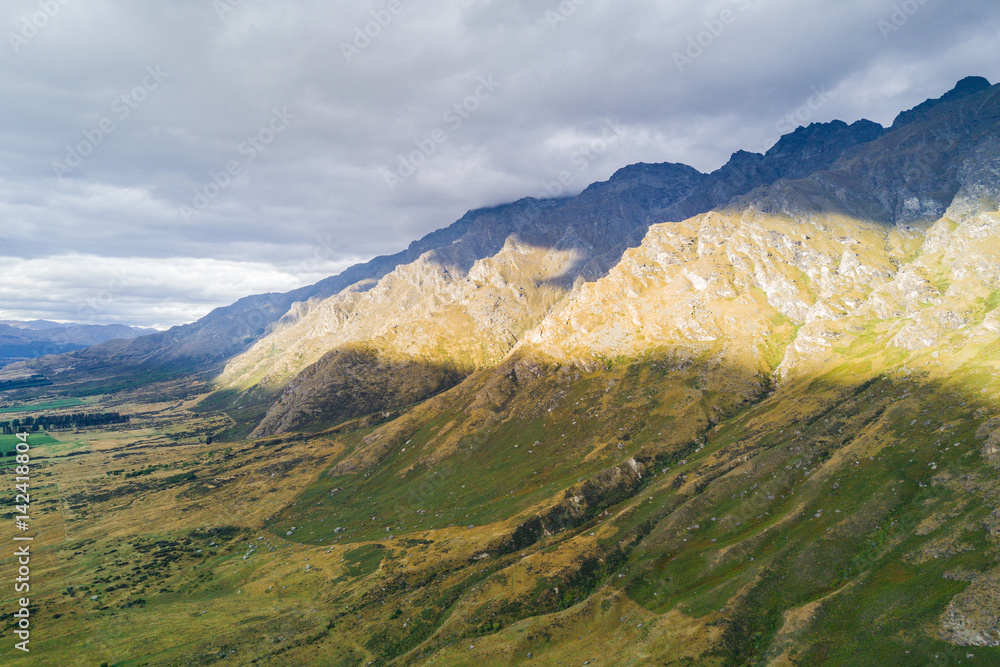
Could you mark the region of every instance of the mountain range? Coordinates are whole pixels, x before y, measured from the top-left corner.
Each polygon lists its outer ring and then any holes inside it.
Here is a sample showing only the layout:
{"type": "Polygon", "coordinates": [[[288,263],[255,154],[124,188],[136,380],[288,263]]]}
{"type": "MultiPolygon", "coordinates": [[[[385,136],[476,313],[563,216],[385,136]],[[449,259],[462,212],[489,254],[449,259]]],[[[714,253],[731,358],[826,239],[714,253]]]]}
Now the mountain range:
{"type": "Polygon", "coordinates": [[[151,334],[154,330],[117,324],[109,325],[86,325],[36,320],[34,321],[0,321],[0,367],[12,363],[48,355],[65,353],[79,350],[115,339],[133,339],[143,335],[151,334]]]}
{"type": "MultiPolygon", "coordinates": [[[[9,366],[0,379],[44,375],[52,391],[90,381],[101,394],[119,377],[189,386],[191,415],[225,415],[214,439],[299,453],[298,465],[272,472],[302,485],[292,500],[247,524],[307,549],[328,569],[330,621],[318,638],[288,649],[303,664],[578,664],[614,646],[619,665],[674,664],[994,664],[1000,659],[1000,297],[1000,86],[971,76],[943,95],[900,114],[888,129],[871,121],[815,123],[786,135],[764,154],[739,152],[712,174],[674,163],[630,165],[570,198],[520,201],[474,211],[407,247],[295,292],[249,297],[180,328],[9,366]]],[[[214,473],[223,481],[259,470],[249,460],[214,473]]]]}
{"type": "MultiPolygon", "coordinates": [[[[955,174],[938,173],[936,167],[976,140],[966,120],[941,111],[986,94],[991,85],[985,79],[969,76],[948,93],[900,114],[889,130],[871,121],[815,123],[786,135],[763,155],[739,150],[723,167],[707,175],[682,164],[636,164],[619,170],[608,181],[594,184],[575,197],[553,200],[523,199],[512,204],[472,211],[458,221],[411,244],[407,250],[355,266],[337,276],[291,292],[248,297],[190,324],[150,335],[109,342],[73,356],[73,368],[92,375],[132,373],[134,368],[221,372],[216,386],[255,419],[267,410],[253,430],[256,436],[330,423],[410,404],[450,388],[474,371],[496,364],[547,317],[578,298],[584,285],[605,278],[627,250],[641,245],[655,223],[680,222],[726,206],[768,210],[778,205],[799,222],[818,212],[838,211],[904,234],[943,215],[959,189],[955,174]],[[950,125],[934,129],[933,135],[912,128],[942,116],[950,125]]],[[[826,300],[807,299],[785,314],[802,323],[806,308],[837,308],[826,300]]],[[[960,111],[972,114],[968,103],[960,111]]]]}

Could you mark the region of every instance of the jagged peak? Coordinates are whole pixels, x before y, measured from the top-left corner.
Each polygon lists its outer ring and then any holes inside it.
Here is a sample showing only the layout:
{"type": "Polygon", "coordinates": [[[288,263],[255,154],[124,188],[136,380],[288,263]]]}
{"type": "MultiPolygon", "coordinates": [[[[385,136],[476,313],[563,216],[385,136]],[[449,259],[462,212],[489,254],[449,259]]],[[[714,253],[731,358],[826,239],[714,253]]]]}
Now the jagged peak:
{"type": "MultiPolygon", "coordinates": [[[[861,119],[850,124],[840,120],[825,122],[815,122],[805,126],[800,126],[791,132],[784,135],[769,149],[764,153],[757,153],[741,149],[734,152],[726,163],[711,174],[717,178],[724,178],[732,172],[756,168],[776,168],[783,173],[791,169],[789,173],[800,177],[807,175],[794,168],[794,164],[808,157],[816,158],[819,148],[825,146],[829,147],[834,146],[841,150],[847,147],[872,141],[887,131],[881,124],[865,119],[861,119]]],[[[802,164],[802,169],[808,171],[819,167],[815,164],[802,164]]]]}
{"type": "Polygon", "coordinates": [[[849,125],[850,128],[873,129],[879,129],[884,131],[886,128],[879,123],[865,118],[862,118],[849,125]]]}
{"type": "Polygon", "coordinates": [[[580,193],[584,199],[604,191],[610,186],[614,189],[628,188],[640,183],[644,183],[658,187],[666,187],[671,180],[683,183],[693,183],[707,175],[692,167],[682,163],[651,163],[639,162],[621,168],[614,172],[608,180],[591,183],[580,193]]]}
{"type": "Polygon", "coordinates": [[[980,92],[991,87],[990,81],[984,77],[978,76],[969,76],[960,80],[953,89],[944,95],[941,99],[947,101],[980,92]]]}
{"type": "Polygon", "coordinates": [[[853,139],[852,143],[866,143],[882,135],[886,130],[881,124],[865,119],[861,119],[849,125],[841,120],[811,123],[806,126],[799,126],[793,131],[783,136],[764,154],[770,158],[801,150],[804,145],[831,142],[841,143],[847,134],[853,139]]]}
{"type": "Polygon", "coordinates": [[[733,153],[725,164],[710,175],[714,178],[722,178],[734,171],[744,171],[758,166],[763,162],[765,158],[764,154],[752,152],[741,149],[733,153]]]}
{"type": "Polygon", "coordinates": [[[969,76],[962,79],[949,91],[937,99],[929,99],[909,110],[900,113],[895,119],[890,129],[894,130],[918,120],[927,112],[943,103],[953,102],[989,89],[992,85],[988,79],[980,76],[969,76]]]}
{"type": "Polygon", "coordinates": [[[648,163],[640,162],[619,169],[613,173],[608,182],[614,182],[632,178],[638,175],[661,175],[674,174],[682,176],[692,176],[701,175],[700,171],[686,164],[666,162],[662,163],[648,163]]]}
{"type": "Polygon", "coordinates": [[[733,153],[730,158],[729,163],[735,163],[756,162],[763,158],[763,154],[740,149],[733,153]]]}

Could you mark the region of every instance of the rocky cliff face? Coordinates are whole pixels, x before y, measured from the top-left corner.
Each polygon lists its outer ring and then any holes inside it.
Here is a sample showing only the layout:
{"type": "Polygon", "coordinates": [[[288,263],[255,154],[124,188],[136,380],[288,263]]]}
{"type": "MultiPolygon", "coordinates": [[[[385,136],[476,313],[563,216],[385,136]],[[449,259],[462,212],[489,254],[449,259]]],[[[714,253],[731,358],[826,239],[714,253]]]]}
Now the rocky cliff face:
{"type": "Polygon", "coordinates": [[[529,200],[477,214],[475,221],[451,246],[426,253],[416,261],[398,267],[365,293],[350,291],[296,307],[250,350],[228,364],[220,385],[259,397],[280,389],[283,393],[254,432],[257,436],[348,418],[364,411],[365,402],[347,398],[373,395],[373,389],[364,385],[387,365],[408,369],[399,382],[424,388],[424,392],[404,392],[397,400],[379,403],[388,408],[435,394],[471,372],[495,364],[565,298],[589,282],[602,278],[620,262],[624,251],[641,243],[651,224],[665,220],[678,221],[720,205],[759,186],[831,166],[843,152],[882,134],[882,128],[873,123],[862,121],[849,126],[839,122],[802,128],[784,138],[765,155],[738,152],[723,168],[707,176],[681,164],[635,165],[620,170],[607,182],[594,184],[573,199],[545,202],[529,200]],[[368,373],[340,369],[347,351],[362,352],[373,364],[368,373]]]}
{"type": "Polygon", "coordinates": [[[658,347],[718,343],[746,355],[750,349],[764,349],[778,322],[786,319],[800,327],[781,369],[789,374],[800,360],[850,338],[852,331],[875,319],[897,319],[901,326],[891,342],[910,351],[921,349],[969,326],[985,332],[993,325],[992,314],[984,319],[983,305],[1000,285],[997,206],[1000,192],[998,88],[961,98],[962,106],[935,105],[897,130],[846,153],[831,168],[802,179],[787,179],[734,200],[727,207],[678,223],[653,225],[640,246],[626,252],[618,265],[603,279],[582,286],[523,340],[523,344],[557,358],[636,356],[658,347]]]}
{"type": "MultiPolygon", "coordinates": [[[[808,377],[826,364],[842,363],[846,354],[875,337],[880,344],[908,353],[943,345],[976,347],[1000,339],[1000,168],[1000,89],[999,85],[910,112],[901,128],[846,151],[827,168],[800,179],[784,179],[731,200],[728,206],[675,223],[653,224],[639,246],[625,251],[616,266],[596,280],[579,283],[521,336],[509,335],[511,355],[493,370],[486,369],[468,389],[470,415],[482,409],[531,412],[530,404],[507,405],[534,382],[542,382],[554,367],[561,373],[591,374],[622,360],[662,358],[666,367],[715,378],[711,394],[728,396],[731,404],[756,397],[772,384],[808,377]]],[[[303,385],[294,381],[268,418],[293,411],[303,385]]],[[[371,437],[373,451],[398,438],[399,424],[393,422],[371,437]]],[[[723,406],[709,403],[700,414],[710,423],[718,423],[723,406]]],[[[361,452],[358,460],[369,466],[381,459],[361,452]]],[[[315,391],[343,391],[340,384],[315,391]]]]}

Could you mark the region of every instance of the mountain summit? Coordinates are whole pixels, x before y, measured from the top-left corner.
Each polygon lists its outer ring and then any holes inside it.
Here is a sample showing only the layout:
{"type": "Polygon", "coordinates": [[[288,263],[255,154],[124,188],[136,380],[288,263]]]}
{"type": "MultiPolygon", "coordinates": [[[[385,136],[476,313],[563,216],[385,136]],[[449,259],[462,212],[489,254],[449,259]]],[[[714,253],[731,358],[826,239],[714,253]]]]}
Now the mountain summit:
{"type": "Polygon", "coordinates": [[[891,129],[895,130],[902,126],[917,120],[927,112],[941,104],[955,101],[971,95],[975,95],[988,89],[992,86],[987,79],[977,76],[969,76],[959,81],[953,89],[936,99],[930,99],[911,109],[900,113],[893,122],[891,129]]]}

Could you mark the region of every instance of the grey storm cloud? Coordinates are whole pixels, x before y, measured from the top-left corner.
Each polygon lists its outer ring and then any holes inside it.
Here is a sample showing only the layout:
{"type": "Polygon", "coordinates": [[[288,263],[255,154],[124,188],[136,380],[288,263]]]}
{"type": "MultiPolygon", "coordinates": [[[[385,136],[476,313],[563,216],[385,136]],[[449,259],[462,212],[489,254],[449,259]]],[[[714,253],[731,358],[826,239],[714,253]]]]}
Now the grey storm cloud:
{"type": "Polygon", "coordinates": [[[395,252],[423,234],[451,223],[468,209],[549,193],[561,172],[571,172],[570,191],[578,191],[628,163],[674,161],[714,170],[738,149],[762,151],[800,123],[868,118],[887,125],[899,111],[942,94],[967,74],[1000,80],[1000,12],[993,3],[934,0],[721,0],[693,3],[641,0],[555,0],[365,1],[177,0],[167,3],[102,0],[26,0],[7,3],[0,69],[6,91],[0,106],[0,260],[7,266],[0,283],[0,317],[126,323],[160,327],[186,322],[249,293],[293,289],[377,254],[395,252]]]}

